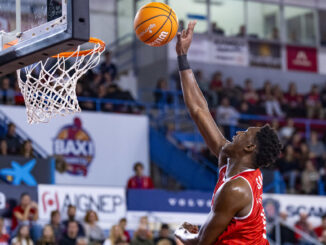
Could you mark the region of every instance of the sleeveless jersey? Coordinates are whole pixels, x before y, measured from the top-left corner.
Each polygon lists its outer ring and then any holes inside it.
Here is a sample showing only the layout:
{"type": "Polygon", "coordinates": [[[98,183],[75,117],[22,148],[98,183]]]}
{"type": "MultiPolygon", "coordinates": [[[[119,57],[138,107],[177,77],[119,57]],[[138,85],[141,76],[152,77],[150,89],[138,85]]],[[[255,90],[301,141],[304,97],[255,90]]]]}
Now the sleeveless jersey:
{"type": "Polygon", "coordinates": [[[249,185],[251,189],[253,199],[252,200],[252,204],[250,212],[244,217],[233,217],[231,221],[224,232],[218,237],[218,240],[215,245],[268,245],[269,243],[266,236],[266,220],[264,210],[262,205],[263,183],[262,175],[260,170],[258,169],[247,170],[227,179],[225,176],[226,174],[227,164],[220,169],[219,178],[215,188],[212,201],[213,206],[215,196],[218,191],[225,183],[229,181],[237,178],[241,178],[245,180],[249,185]]]}

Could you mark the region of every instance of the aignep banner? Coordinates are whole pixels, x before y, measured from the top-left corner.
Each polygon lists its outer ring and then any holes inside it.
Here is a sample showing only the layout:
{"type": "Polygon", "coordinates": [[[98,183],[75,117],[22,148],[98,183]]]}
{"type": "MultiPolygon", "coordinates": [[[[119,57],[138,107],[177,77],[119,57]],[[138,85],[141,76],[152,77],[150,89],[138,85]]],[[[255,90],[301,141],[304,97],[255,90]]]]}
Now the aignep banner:
{"type": "Polygon", "coordinates": [[[83,220],[88,210],[94,210],[98,215],[101,227],[108,229],[118,222],[120,218],[125,217],[126,213],[126,203],[125,190],[124,188],[104,187],[90,187],[68,186],[38,185],[39,216],[42,223],[49,222],[50,218],[51,212],[55,210],[59,210],[64,218],[66,218],[67,209],[70,204],[76,206],[77,215],[76,215],[78,220],[83,220]]]}

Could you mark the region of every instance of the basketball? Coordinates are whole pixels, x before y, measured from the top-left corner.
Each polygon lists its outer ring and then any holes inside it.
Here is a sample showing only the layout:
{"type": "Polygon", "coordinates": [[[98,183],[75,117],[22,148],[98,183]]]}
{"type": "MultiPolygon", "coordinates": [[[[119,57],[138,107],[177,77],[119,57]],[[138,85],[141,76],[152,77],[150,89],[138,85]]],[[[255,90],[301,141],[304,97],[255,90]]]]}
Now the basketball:
{"type": "Polygon", "coordinates": [[[178,19],[176,15],[174,10],[167,5],[163,3],[153,2],[143,6],[137,13],[134,22],[134,27],[136,35],[141,41],[150,46],[157,47],[162,46],[170,42],[175,36],[178,30],[178,19]]]}

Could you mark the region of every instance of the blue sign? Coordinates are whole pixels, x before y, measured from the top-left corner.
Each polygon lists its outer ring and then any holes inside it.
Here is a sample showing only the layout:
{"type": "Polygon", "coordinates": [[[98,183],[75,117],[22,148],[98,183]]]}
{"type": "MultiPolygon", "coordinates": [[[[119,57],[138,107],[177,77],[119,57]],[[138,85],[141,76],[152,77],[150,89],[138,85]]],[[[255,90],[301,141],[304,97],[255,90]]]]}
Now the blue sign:
{"type": "Polygon", "coordinates": [[[164,212],[173,212],[200,213],[209,213],[211,208],[212,192],[188,191],[173,192],[161,190],[128,190],[127,196],[128,204],[127,202],[128,211],[141,211],[164,212]]]}

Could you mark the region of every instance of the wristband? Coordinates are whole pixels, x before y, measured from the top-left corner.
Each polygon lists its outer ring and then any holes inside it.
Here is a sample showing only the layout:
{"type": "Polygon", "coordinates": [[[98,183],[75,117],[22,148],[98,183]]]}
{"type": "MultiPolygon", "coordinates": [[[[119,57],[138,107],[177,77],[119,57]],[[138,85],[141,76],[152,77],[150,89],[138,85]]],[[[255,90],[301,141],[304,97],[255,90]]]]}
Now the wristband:
{"type": "Polygon", "coordinates": [[[190,69],[190,66],[187,59],[187,55],[181,55],[179,56],[178,57],[178,61],[179,71],[182,71],[190,69]]]}

